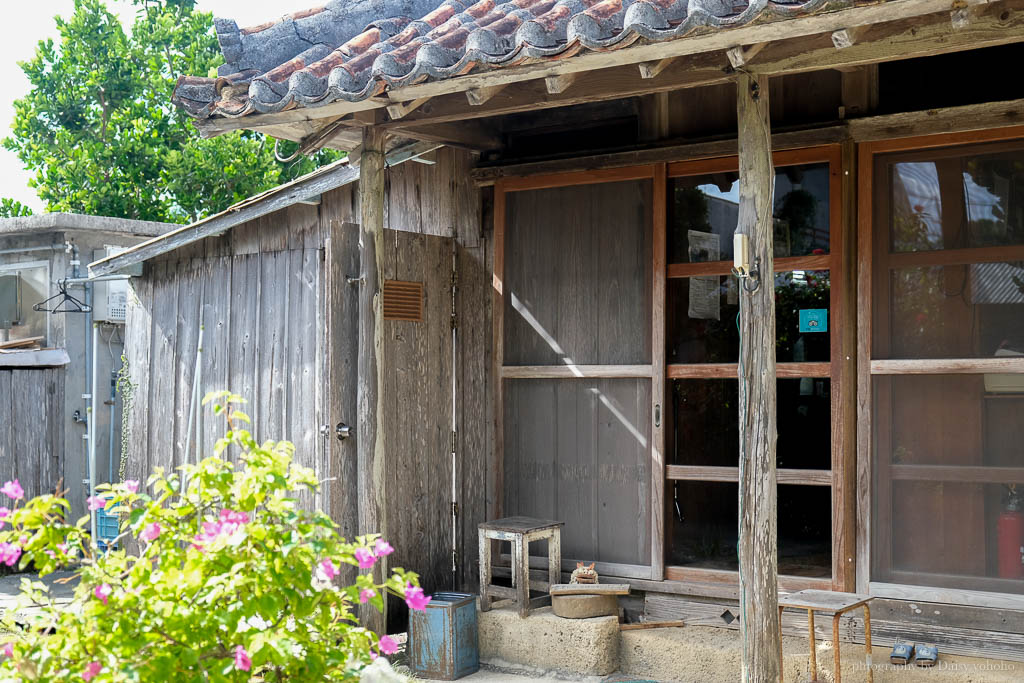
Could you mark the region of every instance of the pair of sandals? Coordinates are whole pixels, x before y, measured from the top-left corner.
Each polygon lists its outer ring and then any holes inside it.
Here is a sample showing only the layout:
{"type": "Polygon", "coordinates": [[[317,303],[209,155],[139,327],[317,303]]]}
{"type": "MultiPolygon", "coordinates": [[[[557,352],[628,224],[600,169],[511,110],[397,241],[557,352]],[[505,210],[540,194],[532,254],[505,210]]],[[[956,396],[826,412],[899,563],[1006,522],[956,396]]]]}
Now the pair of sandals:
{"type": "Polygon", "coordinates": [[[909,665],[911,658],[915,658],[915,665],[922,667],[931,667],[935,666],[938,656],[938,648],[933,644],[915,644],[897,640],[890,655],[890,663],[900,665],[909,665]]]}

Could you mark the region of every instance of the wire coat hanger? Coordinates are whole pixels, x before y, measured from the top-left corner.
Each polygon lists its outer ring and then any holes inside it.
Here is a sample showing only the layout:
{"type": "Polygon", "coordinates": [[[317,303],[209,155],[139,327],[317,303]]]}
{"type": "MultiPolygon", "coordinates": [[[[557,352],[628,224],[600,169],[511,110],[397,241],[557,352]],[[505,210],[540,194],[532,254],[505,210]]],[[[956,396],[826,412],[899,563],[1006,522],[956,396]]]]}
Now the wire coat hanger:
{"type": "Polygon", "coordinates": [[[72,295],[67,290],[67,282],[65,278],[57,281],[59,292],[42,302],[38,303],[33,306],[33,310],[39,312],[47,312],[52,314],[63,313],[88,313],[92,311],[92,307],[87,305],[72,295]],[[48,304],[58,298],[60,299],[51,309],[48,304]]]}

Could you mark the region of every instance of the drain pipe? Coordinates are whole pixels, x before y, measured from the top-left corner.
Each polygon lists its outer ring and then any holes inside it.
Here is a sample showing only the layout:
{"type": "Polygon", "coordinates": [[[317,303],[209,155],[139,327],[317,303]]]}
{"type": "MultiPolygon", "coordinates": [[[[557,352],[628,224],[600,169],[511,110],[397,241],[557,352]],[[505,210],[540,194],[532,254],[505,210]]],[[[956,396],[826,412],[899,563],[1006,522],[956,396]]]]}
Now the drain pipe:
{"type": "MultiPolygon", "coordinates": [[[[91,385],[88,421],[89,442],[88,457],[88,480],[89,496],[93,498],[96,494],[96,430],[95,425],[96,421],[95,398],[98,390],[97,381],[97,367],[95,349],[98,342],[98,326],[92,321],[92,345],[93,351],[91,369],[91,385]]],[[[93,548],[98,547],[97,526],[97,515],[94,509],[90,514],[90,529],[93,548]]],[[[87,291],[92,290],[87,284],[87,291]]]]}
{"type": "Polygon", "coordinates": [[[109,407],[109,431],[108,444],[109,448],[108,457],[108,481],[114,483],[114,437],[115,431],[114,427],[115,421],[115,410],[117,394],[117,371],[112,369],[110,380],[110,397],[107,403],[109,407]]]}

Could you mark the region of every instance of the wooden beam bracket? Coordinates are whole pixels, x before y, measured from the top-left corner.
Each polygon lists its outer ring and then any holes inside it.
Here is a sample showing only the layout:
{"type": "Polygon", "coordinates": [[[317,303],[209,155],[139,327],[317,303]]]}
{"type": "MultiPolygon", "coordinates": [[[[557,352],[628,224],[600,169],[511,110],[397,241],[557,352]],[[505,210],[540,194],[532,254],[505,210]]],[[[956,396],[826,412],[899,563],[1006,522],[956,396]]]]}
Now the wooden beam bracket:
{"type": "Polygon", "coordinates": [[[499,85],[471,88],[466,91],[466,98],[470,106],[480,106],[486,103],[505,88],[508,84],[499,84],[499,85]]]}
{"type": "Polygon", "coordinates": [[[855,27],[845,28],[833,32],[831,35],[832,42],[836,49],[845,49],[851,47],[859,41],[863,36],[867,28],[864,26],[859,26],[855,27]]]}
{"type": "Polygon", "coordinates": [[[402,119],[408,114],[417,109],[431,99],[430,97],[423,97],[411,101],[393,104],[386,107],[388,114],[392,120],[402,119]]]}
{"type": "Polygon", "coordinates": [[[767,46],[770,42],[764,42],[746,46],[736,46],[727,50],[727,56],[733,69],[738,69],[750,63],[751,60],[767,46]]]}
{"type": "Polygon", "coordinates": [[[676,56],[647,62],[641,62],[638,66],[642,79],[651,79],[656,77],[669,66],[677,60],[676,56]]]}
{"type": "Polygon", "coordinates": [[[574,83],[578,75],[577,73],[568,73],[545,78],[545,86],[548,94],[555,95],[563,93],[574,83]]]}

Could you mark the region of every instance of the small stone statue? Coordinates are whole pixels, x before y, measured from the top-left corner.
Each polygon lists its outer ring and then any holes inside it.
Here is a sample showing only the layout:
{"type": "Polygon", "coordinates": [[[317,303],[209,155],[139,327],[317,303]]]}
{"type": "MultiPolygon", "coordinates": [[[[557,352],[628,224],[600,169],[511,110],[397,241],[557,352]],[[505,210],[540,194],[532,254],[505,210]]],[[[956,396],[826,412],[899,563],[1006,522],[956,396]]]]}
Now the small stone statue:
{"type": "Polygon", "coordinates": [[[571,573],[570,584],[598,584],[598,574],[594,568],[596,563],[587,565],[578,561],[576,569],[571,573]]]}

